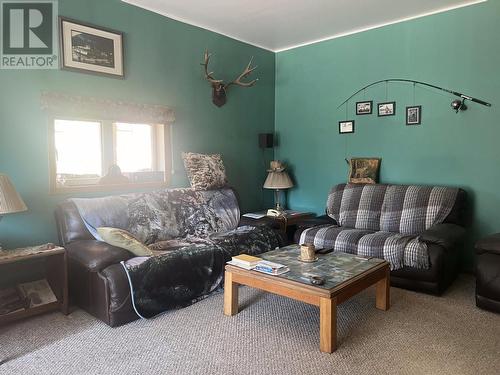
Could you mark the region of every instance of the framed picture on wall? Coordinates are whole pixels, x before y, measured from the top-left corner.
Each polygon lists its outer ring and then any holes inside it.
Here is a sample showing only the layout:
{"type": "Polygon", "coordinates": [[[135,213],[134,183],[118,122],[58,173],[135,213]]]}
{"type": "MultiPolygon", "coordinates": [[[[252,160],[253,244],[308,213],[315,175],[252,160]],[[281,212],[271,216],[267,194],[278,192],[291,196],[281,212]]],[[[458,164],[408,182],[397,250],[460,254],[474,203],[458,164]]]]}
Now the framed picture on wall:
{"type": "Polygon", "coordinates": [[[341,134],[354,133],[355,123],[355,121],[353,120],[349,120],[347,121],[340,121],[339,124],[339,134],[341,134]]]}
{"type": "Polygon", "coordinates": [[[421,106],[408,106],[410,107],[406,107],[406,125],[420,125],[421,123],[421,106]]]}
{"type": "Polygon", "coordinates": [[[124,78],[123,53],[123,33],[113,30],[98,27],[59,16],[60,25],[61,61],[61,68],[69,70],[106,75],[120,78],[124,78]]]}
{"type": "Polygon", "coordinates": [[[387,116],[391,116],[395,115],[396,107],[396,102],[385,102],[383,103],[378,103],[378,116],[380,117],[387,116]]]}
{"type": "Polygon", "coordinates": [[[351,158],[349,161],[349,175],[348,182],[351,183],[370,184],[374,184],[378,183],[379,179],[379,173],[381,161],[381,158],[351,158]]]}
{"type": "Polygon", "coordinates": [[[371,101],[364,101],[360,102],[356,102],[356,115],[365,115],[372,114],[372,106],[373,102],[371,101]]]}

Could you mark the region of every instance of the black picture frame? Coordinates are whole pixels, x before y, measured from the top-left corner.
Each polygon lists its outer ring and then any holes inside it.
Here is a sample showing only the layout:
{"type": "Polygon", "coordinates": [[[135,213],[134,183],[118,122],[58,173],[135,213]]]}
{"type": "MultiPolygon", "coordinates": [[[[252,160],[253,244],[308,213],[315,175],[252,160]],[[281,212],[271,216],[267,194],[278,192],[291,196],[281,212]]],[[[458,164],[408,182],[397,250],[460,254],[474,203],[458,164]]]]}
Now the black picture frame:
{"type": "Polygon", "coordinates": [[[423,106],[420,105],[416,106],[407,106],[406,109],[406,124],[407,126],[420,125],[421,123],[422,107],[423,106]],[[413,113],[409,113],[413,110],[417,110],[413,113]],[[412,117],[415,113],[416,117],[412,117]]]}
{"type": "Polygon", "coordinates": [[[350,134],[355,132],[355,121],[353,120],[346,120],[344,121],[339,121],[339,134],[350,134]],[[342,131],[342,125],[344,124],[348,124],[350,123],[351,125],[351,130],[346,131],[342,131]]]}
{"type": "MultiPolygon", "coordinates": [[[[111,77],[121,79],[125,79],[124,54],[124,33],[120,31],[94,25],[65,17],[59,16],[60,69],[64,70],[111,77]],[[108,67],[102,65],[79,61],[74,60],[73,56],[69,59],[68,45],[73,47],[72,35],[67,35],[65,28],[65,24],[72,24],[77,28],[83,28],[87,31],[81,31],[81,34],[84,34],[88,37],[100,38],[100,39],[113,41],[113,67],[108,67]],[[91,33],[95,30],[95,34],[91,33]]],[[[92,46],[84,46],[90,49],[92,46]]]]}
{"type": "Polygon", "coordinates": [[[392,102],[386,102],[378,103],[377,106],[377,111],[378,117],[394,116],[396,113],[396,102],[394,101],[390,101],[392,102]],[[392,113],[381,113],[381,107],[386,106],[390,106],[388,105],[392,106],[392,113]]]}
{"type": "Polygon", "coordinates": [[[356,102],[356,115],[368,115],[373,113],[373,101],[359,101],[361,102],[356,102]],[[368,105],[369,107],[369,112],[360,112],[359,106],[361,105],[368,105]]]}

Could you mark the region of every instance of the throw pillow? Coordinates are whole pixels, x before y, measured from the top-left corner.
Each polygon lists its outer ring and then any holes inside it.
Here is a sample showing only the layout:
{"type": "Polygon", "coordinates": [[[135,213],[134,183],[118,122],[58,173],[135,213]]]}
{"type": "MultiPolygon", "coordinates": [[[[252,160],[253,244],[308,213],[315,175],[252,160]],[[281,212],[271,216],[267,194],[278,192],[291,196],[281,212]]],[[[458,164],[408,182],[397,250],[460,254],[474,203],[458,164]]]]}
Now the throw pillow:
{"type": "Polygon", "coordinates": [[[212,154],[212,155],[193,153],[183,153],[182,156],[189,180],[192,188],[196,190],[211,190],[220,188],[225,186],[227,183],[225,168],[220,154],[212,154]]]}
{"type": "Polygon", "coordinates": [[[152,256],[153,254],[151,250],[140,242],[132,235],[128,232],[124,230],[116,228],[106,227],[99,227],[97,231],[103,241],[113,246],[116,246],[127,250],[137,256],[152,256]]]}

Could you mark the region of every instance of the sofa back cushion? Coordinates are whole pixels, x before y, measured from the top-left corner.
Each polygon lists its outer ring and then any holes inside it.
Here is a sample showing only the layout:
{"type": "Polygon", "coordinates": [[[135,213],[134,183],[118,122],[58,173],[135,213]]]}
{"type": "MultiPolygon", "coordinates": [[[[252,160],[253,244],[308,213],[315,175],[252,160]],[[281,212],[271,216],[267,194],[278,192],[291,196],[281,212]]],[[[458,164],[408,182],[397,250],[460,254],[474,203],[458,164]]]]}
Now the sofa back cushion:
{"type": "Polygon", "coordinates": [[[371,230],[376,231],[380,230],[380,218],[385,195],[387,189],[387,185],[373,184],[340,184],[333,187],[329,195],[327,203],[327,214],[335,220],[340,226],[365,230],[371,230]]]}
{"type": "Polygon", "coordinates": [[[235,229],[239,224],[240,212],[237,199],[232,189],[227,188],[210,191],[196,191],[192,189],[167,189],[144,193],[138,193],[100,198],[94,198],[72,199],[58,206],[56,215],[61,241],[64,245],[78,240],[101,239],[97,232],[97,227],[112,227],[127,230],[143,243],[150,244],[159,241],[188,236],[205,237],[213,233],[235,229]],[[118,218],[109,213],[117,212],[118,218]]]}
{"type": "Polygon", "coordinates": [[[327,202],[327,212],[340,226],[357,229],[382,231],[412,235],[418,235],[433,225],[444,222],[454,207],[458,195],[458,188],[399,185],[370,185],[342,184],[334,187],[331,192],[327,202]]]}
{"type": "Polygon", "coordinates": [[[391,185],[387,189],[381,216],[381,231],[395,232],[408,235],[417,235],[436,224],[444,222],[452,210],[456,201],[458,192],[457,188],[442,187],[412,186],[391,185]]]}
{"type": "Polygon", "coordinates": [[[89,240],[94,240],[95,238],[89,231],[85,225],[74,203],[68,200],[67,200],[57,205],[55,212],[55,217],[56,221],[59,244],[65,246],[74,241],[89,240]]]}
{"type": "Polygon", "coordinates": [[[173,189],[169,191],[169,201],[177,225],[178,233],[178,237],[183,238],[189,236],[202,237],[206,237],[211,234],[235,229],[238,225],[240,217],[240,212],[238,202],[233,189],[226,188],[227,189],[199,191],[192,189],[173,189]]]}

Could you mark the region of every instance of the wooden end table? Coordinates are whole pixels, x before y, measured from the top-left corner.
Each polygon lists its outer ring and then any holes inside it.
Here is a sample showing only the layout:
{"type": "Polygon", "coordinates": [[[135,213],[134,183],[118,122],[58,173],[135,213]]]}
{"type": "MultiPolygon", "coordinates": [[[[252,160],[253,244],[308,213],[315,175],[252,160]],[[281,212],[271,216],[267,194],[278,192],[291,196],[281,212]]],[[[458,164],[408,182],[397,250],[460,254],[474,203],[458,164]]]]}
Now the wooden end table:
{"type": "Polygon", "coordinates": [[[261,218],[255,219],[243,216],[245,221],[254,224],[268,224],[272,226],[276,225],[280,230],[288,236],[291,241],[293,238],[293,233],[297,224],[304,220],[311,219],[317,216],[313,213],[309,212],[294,212],[294,214],[288,214],[277,216],[265,216],[261,218]]]}
{"type": "MultiPolygon", "coordinates": [[[[43,264],[43,270],[44,276],[57,299],[56,301],[4,315],[0,315],[0,325],[2,325],[22,319],[51,311],[60,310],[64,315],[69,315],[68,300],[68,287],[67,258],[65,249],[57,246],[48,246],[47,248],[39,247],[0,251],[0,275],[6,272],[12,274],[17,272],[21,274],[30,261],[40,260],[43,264]]],[[[17,283],[34,281],[28,278],[17,283]]],[[[6,287],[8,285],[0,285],[0,288],[6,287]]]]}
{"type": "MultiPolygon", "coordinates": [[[[390,308],[390,267],[388,262],[378,259],[372,259],[358,260],[364,263],[362,267],[354,267],[353,274],[338,282],[327,281],[324,286],[315,286],[298,281],[303,274],[304,264],[298,266],[285,260],[286,256],[280,256],[278,252],[287,253],[294,245],[284,248],[260,255],[266,260],[277,261],[281,259],[281,263],[289,266],[291,270],[287,273],[279,276],[273,276],[251,270],[247,270],[231,265],[226,265],[225,272],[224,297],[224,314],[229,317],[238,313],[238,285],[244,285],[318,306],[320,310],[320,350],[327,353],[331,353],[337,349],[337,306],[348,299],[371,286],[376,284],[376,308],[385,311],[390,308]]],[[[325,270],[330,266],[343,273],[350,273],[347,268],[352,267],[352,263],[342,269],[342,262],[336,262],[337,253],[322,255],[325,264],[321,265],[325,270]]],[[[296,258],[298,251],[292,251],[288,259],[296,258]]],[[[309,263],[312,270],[318,270],[314,263],[309,263]]],[[[360,257],[345,254],[340,257],[345,256],[360,259],[360,257]]]]}

